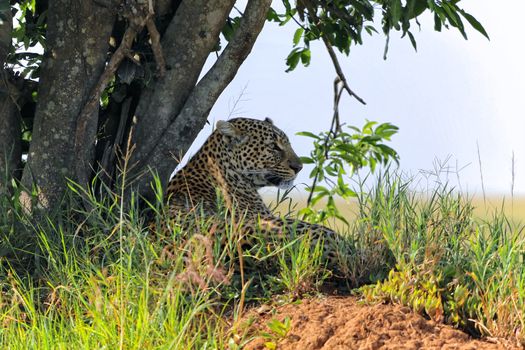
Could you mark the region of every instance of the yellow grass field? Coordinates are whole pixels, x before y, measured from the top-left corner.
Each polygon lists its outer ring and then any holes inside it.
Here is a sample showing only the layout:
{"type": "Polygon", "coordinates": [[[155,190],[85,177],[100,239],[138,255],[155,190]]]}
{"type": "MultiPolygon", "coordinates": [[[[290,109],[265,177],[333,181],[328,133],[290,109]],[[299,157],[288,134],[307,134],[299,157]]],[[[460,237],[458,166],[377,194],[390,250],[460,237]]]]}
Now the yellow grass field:
{"type": "Polygon", "coordinates": [[[490,219],[496,211],[504,213],[508,219],[516,223],[520,223],[525,224],[525,197],[515,197],[513,200],[509,198],[504,199],[500,197],[488,197],[484,202],[483,198],[477,197],[473,199],[473,204],[475,207],[475,216],[481,219],[490,219]]]}
{"type": "MultiPolygon", "coordinates": [[[[511,198],[507,198],[496,196],[485,197],[476,197],[472,198],[472,203],[474,207],[474,215],[476,219],[483,220],[488,220],[492,218],[494,214],[503,212],[508,219],[515,224],[520,224],[525,225],[525,196],[511,198]]],[[[341,201],[340,207],[345,217],[351,220],[356,216],[358,207],[356,201],[347,202],[341,201]]],[[[294,212],[295,212],[306,205],[306,194],[299,199],[293,198],[294,212]]],[[[289,208],[288,202],[278,206],[276,212],[280,214],[288,213],[289,208]]],[[[271,204],[275,202],[275,197],[265,196],[266,202],[271,204]]],[[[316,207],[322,207],[323,203],[319,203],[316,207]]]]}

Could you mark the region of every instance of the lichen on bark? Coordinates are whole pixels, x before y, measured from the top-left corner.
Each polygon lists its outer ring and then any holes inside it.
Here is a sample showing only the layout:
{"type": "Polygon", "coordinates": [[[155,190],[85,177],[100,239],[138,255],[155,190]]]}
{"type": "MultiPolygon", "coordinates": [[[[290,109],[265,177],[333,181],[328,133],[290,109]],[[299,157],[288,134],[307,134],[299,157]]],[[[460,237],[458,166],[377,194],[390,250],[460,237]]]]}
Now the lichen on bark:
{"type": "MultiPolygon", "coordinates": [[[[38,94],[38,99],[33,132],[33,140],[30,147],[27,165],[24,171],[22,182],[28,187],[35,185],[39,188],[48,205],[54,207],[65,191],[67,178],[75,180],[74,171],[75,162],[73,149],[76,120],[89,92],[97,80],[104,67],[108,50],[108,41],[113,25],[115,14],[92,1],[70,0],[49,0],[46,40],[47,46],[41,70],[38,94]]],[[[94,115],[89,126],[93,144],[87,144],[86,147],[93,147],[98,116],[94,115]]]]}
{"type": "MultiPolygon", "coordinates": [[[[184,154],[206,122],[209,111],[220,94],[231,80],[250,51],[265,21],[271,0],[249,0],[239,28],[211,70],[198,82],[205,61],[218,43],[220,33],[235,4],[235,0],[219,0],[212,2],[202,0],[173,2],[162,0],[157,3],[156,25],[161,36],[160,45],[167,69],[147,82],[133,85],[136,90],[129,94],[132,85],[128,83],[126,101],[134,100],[128,114],[118,110],[113,111],[124,123],[118,132],[133,136],[131,143],[134,147],[130,162],[134,166],[131,176],[147,173],[136,182],[141,194],[148,197],[152,178],[149,169],[155,169],[164,185],[168,182],[169,175],[178,163],[178,156],[184,154]]],[[[108,67],[110,49],[108,43],[113,29],[124,22],[126,27],[130,25],[130,18],[125,16],[125,21],[116,22],[116,8],[99,7],[101,3],[115,4],[111,1],[50,0],[47,15],[46,50],[40,73],[38,97],[31,143],[22,181],[26,187],[38,186],[40,205],[56,207],[66,188],[65,184],[68,178],[86,185],[90,176],[83,176],[82,169],[90,173],[100,112],[94,109],[92,115],[83,112],[93,91],[98,90],[100,78],[108,67]],[[82,137],[75,137],[79,129],[82,137]]],[[[104,145],[104,151],[122,149],[126,141],[121,137],[114,137],[117,143],[104,145]]],[[[145,44],[148,37],[138,30],[135,43],[145,44]]],[[[134,1],[130,1],[117,8],[122,11],[134,1]]],[[[133,62],[133,49],[130,45],[128,55],[133,62]]]]}

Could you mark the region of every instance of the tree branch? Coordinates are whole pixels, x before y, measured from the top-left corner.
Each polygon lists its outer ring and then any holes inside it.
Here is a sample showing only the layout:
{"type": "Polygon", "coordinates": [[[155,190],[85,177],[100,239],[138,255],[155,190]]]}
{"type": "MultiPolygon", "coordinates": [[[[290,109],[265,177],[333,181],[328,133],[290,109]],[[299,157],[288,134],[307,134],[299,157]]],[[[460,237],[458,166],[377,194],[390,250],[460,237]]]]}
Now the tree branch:
{"type": "MultiPolygon", "coordinates": [[[[336,54],[325,33],[321,32],[321,37],[323,41],[333,63],[335,69],[342,83],[344,88],[349,94],[355,98],[364,105],[367,103],[353,91],[349,86],[346,78],[343,72],[336,54]]],[[[309,0],[304,0],[302,1],[305,5],[311,18],[316,25],[320,22],[319,18],[317,17],[316,10],[314,6],[309,0]]]]}
{"type": "Polygon", "coordinates": [[[102,74],[90,94],[90,98],[84,106],[77,120],[77,124],[75,134],[75,142],[74,149],[77,161],[76,166],[76,179],[82,184],[88,183],[88,174],[90,162],[89,155],[91,152],[91,146],[90,134],[87,129],[90,121],[98,111],[100,98],[109,81],[114,75],[120,64],[127,55],[136,36],[138,31],[133,25],[127,28],[120,45],[114,53],[102,74]]]}
{"type": "Polygon", "coordinates": [[[165,76],[153,80],[142,90],[138,104],[134,113],[137,120],[134,130],[133,138],[136,148],[132,157],[132,161],[139,164],[135,169],[142,169],[155,168],[167,178],[175,166],[173,162],[166,162],[166,159],[171,159],[172,150],[182,148],[174,145],[180,142],[184,144],[193,142],[193,139],[166,139],[167,130],[177,118],[197,82],[203,66],[219,39],[219,35],[236,0],[217,0],[213,2],[206,0],[194,0],[192,1],[182,1],[162,37],[161,43],[167,68],[165,76]],[[157,144],[161,141],[171,146],[165,146],[166,153],[159,155],[162,160],[156,163],[151,161],[151,157],[156,151],[157,144]]]}
{"type": "Polygon", "coordinates": [[[178,115],[189,95],[197,82],[203,66],[209,54],[217,43],[220,32],[236,0],[219,0],[212,2],[205,0],[182,1],[174,16],[163,35],[161,44],[168,69],[164,77],[151,81],[143,90],[135,114],[138,119],[134,133],[134,142],[137,146],[133,157],[135,161],[149,163],[148,158],[159,140],[163,137],[165,131],[178,115]]]}
{"type": "MultiPolygon", "coordinates": [[[[195,87],[190,94],[177,118],[172,122],[147,158],[149,164],[154,165],[158,164],[163,166],[157,168],[161,181],[167,183],[170,173],[178,163],[177,158],[186,152],[199,132],[205,124],[210,110],[222,92],[231,81],[250,52],[265,22],[267,13],[272,0],[249,0],[239,27],[234,36],[212,67],[195,87]]],[[[141,192],[148,191],[147,183],[151,180],[147,175],[140,182],[141,192]]]]}
{"type": "Polygon", "coordinates": [[[345,90],[352,96],[358,100],[358,101],[364,105],[366,105],[366,102],[353,91],[349,86],[346,78],[343,72],[335,52],[332,46],[329,42],[325,35],[323,33],[322,37],[323,41],[332,60],[335,70],[341,81],[345,90]]]}
{"type": "Polygon", "coordinates": [[[117,49],[113,54],[102,75],[93,89],[87,102],[78,117],[75,135],[75,153],[77,158],[76,169],[76,180],[83,184],[88,182],[89,171],[91,163],[90,155],[92,151],[90,146],[95,141],[89,139],[95,135],[88,131],[88,125],[91,125],[90,121],[97,112],[99,107],[99,100],[110,79],[114,76],[123,59],[130,56],[130,51],[134,40],[143,27],[147,26],[151,40],[151,44],[161,77],[166,73],[165,62],[160,44],[160,35],[153,20],[153,3],[149,0],[147,6],[144,4],[138,8],[126,7],[124,15],[128,20],[129,25],[124,34],[121,43],[117,49]]]}
{"type": "Polygon", "coordinates": [[[250,0],[247,5],[239,27],[235,33],[232,39],[218,59],[212,67],[200,81],[192,92],[186,103],[180,116],[184,116],[191,107],[192,112],[207,119],[207,115],[222,92],[233,79],[241,65],[251,51],[257,37],[264,25],[269,8],[271,4],[271,0],[250,0]]]}
{"type": "MultiPolygon", "coordinates": [[[[335,139],[341,130],[341,126],[339,116],[339,105],[344,86],[340,87],[340,83],[343,83],[338,76],[334,81],[334,85],[333,88],[334,92],[333,113],[330,129],[326,135],[324,142],[320,145],[324,150],[324,161],[329,160],[330,156],[329,152],[332,144],[331,140],[335,139]]],[[[314,178],[312,182],[307,200],[307,207],[310,206],[319,178],[320,172],[316,171],[314,178]]]]}
{"type": "Polygon", "coordinates": [[[154,56],[158,69],[158,73],[161,78],[165,76],[166,70],[166,64],[160,43],[160,35],[156,27],[153,19],[149,18],[146,22],[147,29],[150,35],[151,42],[151,46],[154,56]]]}

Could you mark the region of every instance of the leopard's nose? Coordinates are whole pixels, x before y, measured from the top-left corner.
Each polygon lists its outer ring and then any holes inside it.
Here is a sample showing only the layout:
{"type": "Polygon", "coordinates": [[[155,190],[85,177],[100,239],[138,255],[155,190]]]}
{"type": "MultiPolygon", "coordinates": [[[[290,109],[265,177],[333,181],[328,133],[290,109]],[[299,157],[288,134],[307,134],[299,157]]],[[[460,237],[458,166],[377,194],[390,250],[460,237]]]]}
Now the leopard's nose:
{"type": "Polygon", "coordinates": [[[299,161],[291,161],[289,164],[290,167],[295,173],[296,174],[301,171],[301,170],[303,167],[302,163],[299,161]]]}

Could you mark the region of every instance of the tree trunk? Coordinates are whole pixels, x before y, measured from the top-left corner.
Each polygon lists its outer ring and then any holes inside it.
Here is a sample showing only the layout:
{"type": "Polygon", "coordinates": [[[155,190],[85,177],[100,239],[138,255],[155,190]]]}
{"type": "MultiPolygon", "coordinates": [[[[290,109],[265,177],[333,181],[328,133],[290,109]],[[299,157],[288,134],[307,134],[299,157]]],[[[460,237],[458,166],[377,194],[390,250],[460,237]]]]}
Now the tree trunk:
{"type": "Polygon", "coordinates": [[[10,186],[10,181],[19,169],[21,160],[21,135],[19,114],[17,109],[16,102],[18,95],[18,91],[15,87],[9,80],[9,73],[3,68],[5,64],[7,56],[11,48],[12,18],[11,12],[9,9],[3,13],[3,19],[0,25],[0,195],[5,194],[10,186]]]}
{"type": "Polygon", "coordinates": [[[222,1],[220,6],[216,3],[210,5],[208,1],[195,1],[181,4],[174,19],[162,41],[162,45],[171,68],[166,77],[153,84],[144,92],[135,114],[138,118],[134,138],[137,147],[132,158],[137,165],[135,175],[141,175],[134,188],[142,195],[149,199],[153,196],[150,185],[153,176],[148,169],[155,169],[165,189],[170,174],[187,151],[206,122],[209,112],[219,96],[234,77],[238,69],[251,50],[255,41],[263,26],[272,0],[249,0],[240,25],[232,39],[209,72],[195,85],[204,63],[213,47],[217,43],[219,34],[235,1],[222,1]]]}
{"type": "MultiPolygon", "coordinates": [[[[134,105],[130,110],[134,117],[133,138],[134,151],[131,156],[131,176],[139,178],[133,189],[139,189],[141,195],[151,198],[151,169],[156,170],[165,187],[171,173],[206,122],[209,111],[249,53],[266,19],[271,0],[249,0],[239,28],[210,71],[197,83],[199,76],[207,58],[219,41],[219,36],[236,0],[218,0],[213,2],[202,0],[174,2],[164,0],[157,3],[157,19],[162,18],[161,39],[162,54],[165,59],[167,72],[144,85],[120,82],[133,92],[134,105]]],[[[115,17],[113,12],[96,4],[108,1],[50,0],[47,20],[46,51],[41,71],[32,142],[22,180],[26,186],[37,185],[39,189],[39,203],[45,208],[56,207],[66,188],[66,177],[78,181],[84,179],[77,164],[92,164],[99,116],[98,111],[78,119],[96,85],[105,70],[107,75],[115,72],[107,66],[108,43],[115,17]],[[76,160],[75,134],[81,126],[82,152],[88,155],[76,160]]],[[[139,47],[148,42],[147,31],[138,34],[135,43],[139,47]]],[[[119,149],[117,140],[114,148],[107,144],[104,149],[119,149]]],[[[124,121],[126,116],[123,110],[120,120],[124,121]]]]}
{"type": "Polygon", "coordinates": [[[224,0],[211,2],[206,0],[182,2],[161,41],[162,48],[169,69],[164,77],[150,84],[143,92],[135,114],[137,121],[133,137],[136,148],[133,155],[133,160],[139,164],[138,169],[143,168],[154,149],[158,141],[174,121],[195,85],[207,58],[219,39],[219,35],[236,0],[224,0]]]}
{"type": "MultiPolygon", "coordinates": [[[[96,1],[76,0],[49,0],[46,40],[47,45],[41,72],[38,94],[38,99],[33,132],[33,136],[22,181],[28,187],[35,185],[39,187],[39,203],[45,208],[54,208],[64,192],[66,187],[66,178],[75,179],[74,138],[77,118],[85,102],[104,68],[108,51],[108,40],[110,36],[115,16],[112,10],[98,6],[96,1]]],[[[91,142],[84,146],[93,150],[98,116],[98,110],[97,115],[93,115],[87,127],[91,142]]]]}

